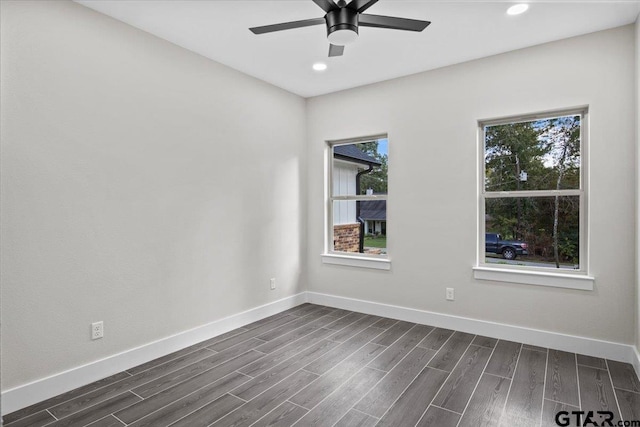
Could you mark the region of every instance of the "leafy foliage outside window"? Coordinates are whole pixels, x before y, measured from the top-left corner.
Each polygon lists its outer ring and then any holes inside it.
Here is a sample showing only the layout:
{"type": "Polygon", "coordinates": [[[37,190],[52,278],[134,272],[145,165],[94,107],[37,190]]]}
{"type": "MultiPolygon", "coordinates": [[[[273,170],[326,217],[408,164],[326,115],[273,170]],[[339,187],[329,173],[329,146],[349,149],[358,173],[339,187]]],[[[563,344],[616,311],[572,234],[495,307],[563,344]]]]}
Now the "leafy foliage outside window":
{"type": "Polygon", "coordinates": [[[366,189],[372,189],[374,194],[387,194],[388,192],[387,182],[388,164],[388,154],[379,152],[380,141],[372,141],[358,144],[359,149],[370,156],[379,161],[382,165],[374,167],[371,172],[361,176],[359,194],[366,194],[366,189]]]}
{"type": "Polygon", "coordinates": [[[529,255],[519,263],[526,265],[562,268],[580,268],[580,210],[582,193],[581,176],[581,130],[582,114],[572,114],[558,117],[484,126],[484,162],[485,232],[501,233],[504,239],[526,241],[529,248],[529,255]]]}

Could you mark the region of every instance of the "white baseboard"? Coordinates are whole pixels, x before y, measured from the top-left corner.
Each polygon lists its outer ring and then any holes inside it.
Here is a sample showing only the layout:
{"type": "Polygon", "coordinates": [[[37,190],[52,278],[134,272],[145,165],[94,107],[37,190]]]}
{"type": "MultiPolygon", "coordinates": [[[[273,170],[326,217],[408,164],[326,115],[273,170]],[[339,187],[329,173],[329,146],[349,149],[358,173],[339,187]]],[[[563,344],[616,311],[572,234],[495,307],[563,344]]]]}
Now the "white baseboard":
{"type": "Polygon", "coordinates": [[[544,347],[634,364],[636,372],[640,378],[640,356],[634,346],[588,338],[480,320],[414,309],[368,301],[312,292],[307,292],[308,302],[317,304],[385,317],[444,328],[501,339],[508,340],[544,347]]]}
{"type": "Polygon", "coordinates": [[[7,414],[36,403],[66,392],[176,351],[288,309],[306,302],[306,292],[298,294],[251,309],[172,336],[95,361],[39,380],[4,391],[1,396],[2,402],[2,415],[7,414]]]}

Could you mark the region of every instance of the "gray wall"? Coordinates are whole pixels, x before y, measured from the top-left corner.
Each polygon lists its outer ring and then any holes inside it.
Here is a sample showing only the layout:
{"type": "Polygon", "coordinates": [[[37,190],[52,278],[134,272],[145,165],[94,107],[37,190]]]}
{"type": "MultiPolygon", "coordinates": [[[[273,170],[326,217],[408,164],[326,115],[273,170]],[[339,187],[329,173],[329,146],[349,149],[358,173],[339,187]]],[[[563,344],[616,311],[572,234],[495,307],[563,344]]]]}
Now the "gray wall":
{"type": "Polygon", "coordinates": [[[364,87],[310,99],[307,104],[309,168],[308,195],[308,290],[364,300],[628,344],[635,343],[635,214],[635,122],[634,25],[534,47],[364,87]],[[593,292],[473,280],[472,269],[476,259],[477,223],[477,169],[478,165],[477,120],[584,105],[590,105],[590,213],[591,271],[596,280],[593,292]],[[324,141],[382,133],[389,132],[388,246],[393,270],[386,272],[322,264],[324,213],[324,141]],[[445,287],[455,287],[457,301],[445,302],[445,287]]]}
{"type": "Polygon", "coordinates": [[[2,353],[2,386],[4,390],[166,337],[304,290],[305,160],[305,100],[218,64],[72,2],[54,1],[16,2],[1,1],[1,129],[2,353]],[[90,322],[105,321],[105,339],[89,341],[90,322]],[[269,291],[269,277],[277,277],[278,290],[269,291]]]}

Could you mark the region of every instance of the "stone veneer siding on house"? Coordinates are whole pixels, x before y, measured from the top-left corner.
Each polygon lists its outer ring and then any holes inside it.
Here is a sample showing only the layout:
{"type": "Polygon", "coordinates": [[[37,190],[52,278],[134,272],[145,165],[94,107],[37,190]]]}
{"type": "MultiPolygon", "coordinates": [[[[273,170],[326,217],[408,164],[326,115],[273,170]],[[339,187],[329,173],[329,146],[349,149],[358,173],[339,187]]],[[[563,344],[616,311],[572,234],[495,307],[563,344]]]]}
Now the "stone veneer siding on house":
{"type": "Polygon", "coordinates": [[[359,253],[360,226],[358,223],[351,224],[334,225],[334,251],[345,252],[352,252],[359,253]]]}

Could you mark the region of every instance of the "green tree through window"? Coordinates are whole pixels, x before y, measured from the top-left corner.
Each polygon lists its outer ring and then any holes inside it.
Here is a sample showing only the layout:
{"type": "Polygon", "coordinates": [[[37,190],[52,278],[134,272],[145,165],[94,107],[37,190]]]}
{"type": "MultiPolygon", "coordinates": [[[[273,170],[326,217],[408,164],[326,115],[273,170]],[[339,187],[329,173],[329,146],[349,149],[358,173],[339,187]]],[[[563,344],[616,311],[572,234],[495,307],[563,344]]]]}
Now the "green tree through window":
{"type": "Polygon", "coordinates": [[[574,268],[580,264],[580,210],[582,193],[581,180],[581,113],[564,116],[484,126],[484,163],[485,231],[501,234],[504,239],[522,240],[528,243],[530,260],[539,261],[541,266],[574,268]]]}

